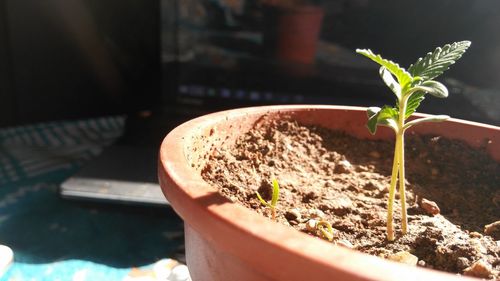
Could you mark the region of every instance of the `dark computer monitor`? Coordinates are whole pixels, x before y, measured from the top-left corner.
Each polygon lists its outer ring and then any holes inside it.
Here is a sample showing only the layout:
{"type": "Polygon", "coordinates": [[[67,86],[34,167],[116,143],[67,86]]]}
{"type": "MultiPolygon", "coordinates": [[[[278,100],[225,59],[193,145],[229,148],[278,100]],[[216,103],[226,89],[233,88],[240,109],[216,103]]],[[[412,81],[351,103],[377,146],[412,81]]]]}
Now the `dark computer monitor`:
{"type": "Polygon", "coordinates": [[[392,103],[392,97],[378,76],[375,65],[355,54],[355,48],[369,48],[407,67],[428,52],[447,43],[464,40],[472,40],[472,47],[458,65],[452,67],[443,80],[450,90],[451,94],[447,101],[432,99],[425,100],[421,108],[421,112],[447,114],[454,117],[496,124],[500,124],[500,113],[495,109],[500,107],[500,83],[498,77],[500,70],[500,33],[496,31],[500,23],[500,3],[494,0],[469,2],[465,0],[451,1],[376,1],[370,0],[340,1],[285,1],[161,0],[162,59],[164,84],[163,98],[170,104],[181,104],[196,108],[214,110],[221,108],[262,104],[304,103],[339,104],[368,106],[392,103]],[[319,34],[316,39],[314,56],[309,60],[288,54],[275,42],[287,36],[281,34],[288,31],[295,32],[289,42],[301,35],[291,19],[285,24],[278,19],[281,15],[276,7],[270,6],[269,2],[296,2],[295,11],[299,5],[309,6],[309,15],[299,19],[299,27],[314,32],[313,13],[320,9],[319,34]]]}

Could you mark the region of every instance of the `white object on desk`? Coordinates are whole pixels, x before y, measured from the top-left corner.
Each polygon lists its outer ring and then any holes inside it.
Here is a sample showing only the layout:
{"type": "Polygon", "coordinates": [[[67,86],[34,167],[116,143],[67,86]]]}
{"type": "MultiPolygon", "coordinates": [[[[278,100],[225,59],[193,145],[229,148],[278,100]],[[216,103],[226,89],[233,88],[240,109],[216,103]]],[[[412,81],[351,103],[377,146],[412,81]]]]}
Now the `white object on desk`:
{"type": "Polygon", "coordinates": [[[190,281],[190,275],[188,269],[189,268],[185,265],[178,265],[172,269],[171,275],[169,279],[169,280],[174,281],[190,281]]]}
{"type": "Polygon", "coordinates": [[[180,263],[173,259],[167,258],[158,261],[154,264],[152,268],[140,269],[133,269],[122,281],[191,281],[191,280],[188,268],[186,265],[180,263]]]}
{"type": "Polygon", "coordinates": [[[0,277],[4,276],[3,275],[7,270],[13,261],[13,251],[8,247],[4,245],[0,245],[0,277]]]}

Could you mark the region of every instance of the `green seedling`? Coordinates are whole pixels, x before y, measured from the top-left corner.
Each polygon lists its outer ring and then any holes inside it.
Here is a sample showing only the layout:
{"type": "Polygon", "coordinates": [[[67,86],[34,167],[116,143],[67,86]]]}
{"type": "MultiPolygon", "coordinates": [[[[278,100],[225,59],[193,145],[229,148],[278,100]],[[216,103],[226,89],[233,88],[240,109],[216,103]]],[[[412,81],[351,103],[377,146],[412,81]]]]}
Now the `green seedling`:
{"type": "Polygon", "coordinates": [[[322,220],[317,223],[316,227],[319,231],[321,237],[331,242],[332,240],[333,242],[334,235],[334,231],[330,223],[326,221],[322,220]]]}
{"type": "Polygon", "coordinates": [[[428,53],[424,58],[420,58],[406,70],[392,61],[384,59],[379,55],[375,55],[370,49],[357,49],[356,52],[363,55],[381,65],[379,72],[382,79],[395,95],[397,99],[395,106],[371,107],[367,109],[368,121],[367,126],[371,134],[376,134],[377,125],[388,126],[394,130],[396,139],[389,195],[387,221],[387,240],[394,241],[393,218],[393,208],[396,184],[398,180],[402,212],[402,233],[407,234],[407,218],[405,192],[404,141],[404,134],[407,129],[415,125],[427,122],[440,122],[446,120],[450,116],[440,115],[415,119],[407,122],[408,118],[415,112],[426,94],[441,98],[445,98],[449,95],[446,86],[434,80],[445,71],[463,55],[470,45],[470,41],[462,41],[436,48],[433,52],[428,53]]]}
{"type": "Polygon", "coordinates": [[[272,188],[272,197],[270,202],[265,201],[259,193],[260,192],[256,191],[256,194],[260,202],[267,207],[269,207],[271,211],[271,214],[272,220],[276,220],[276,207],[279,197],[279,192],[280,190],[278,182],[275,178],[272,181],[273,190],[272,188]]]}

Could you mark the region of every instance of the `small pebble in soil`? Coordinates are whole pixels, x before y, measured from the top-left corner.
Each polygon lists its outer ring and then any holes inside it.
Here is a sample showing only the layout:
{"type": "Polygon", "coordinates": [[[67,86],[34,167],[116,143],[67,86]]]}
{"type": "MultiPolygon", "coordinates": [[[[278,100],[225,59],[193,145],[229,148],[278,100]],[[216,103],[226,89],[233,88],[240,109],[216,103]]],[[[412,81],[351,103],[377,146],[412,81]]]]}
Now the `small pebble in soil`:
{"type": "Polygon", "coordinates": [[[500,221],[495,221],[497,222],[494,222],[485,226],[484,229],[484,233],[490,236],[495,240],[500,240],[500,221]]]}
{"type": "Polygon", "coordinates": [[[333,183],[334,182],[330,180],[326,180],[328,181],[325,181],[324,186],[326,188],[330,188],[334,186],[333,183]]]}
{"type": "Polygon", "coordinates": [[[410,265],[416,265],[418,261],[418,258],[410,253],[406,251],[402,251],[388,256],[387,259],[398,262],[410,265]]]}
{"type": "Polygon", "coordinates": [[[353,249],[354,247],[354,245],[349,241],[345,239],[342,239],[334,243],[336,244],[336,245],[344,247],[349,249],[353,249]]]}
{"type": "Polygon", "coordinates": [[[373,171],[374,166],[373,165],[365,166],[367,165],[357,165],[356,167],[356,171],[359,172],[364,172],[373,171]],[[369,167],[371,166],[371,168],[369,167]]]}
{"type": "Polygon", "coordinates": [[[335,170],[333,170],[337,173],[350,173],[352,169],[352,166],[350,162],[346,160],[341,160],[343,161],[339,161],[335,167],[335,170]]]}
{"type": "Polygon", "coordinates": [[[309,217],[315,219],[321,219],[325,217],[325,213],[322,211],[318,209],[310,209],[309,212],[309,217]]]}
{"type": "Polygon", "coordinates": [[[314,232],[316,229],[317,225],[317,221],[315,219],[311,219],[306,222],[306,230],[310,232],[314,232]]]}
{"type": "Polygon", "coordinates": [[[491,276],[493,272],[491,265],[486,262],[482,260],[478,260],[469,267],[464,270],[464,274],[470,276],[472,276],[482,278],[490,278],[490,274],[491,276]]]}
{"type": "Polygon", "coordinates": [[[285,218],[289,221],[297,221],[301,219],[301,214],[299,210],[295,208],[290,210],[285,213],[285,218]]]}
{"type": "Polygon", "coordinates": [[[438,205],[433,201],[423,198],[420,202],[420,207],[428,214],[433,216],[438,214],[440,213],[440,209],[438,205]]]}
{"type": "Polygon", "coordinates": [[[473,231],[474,232],[470,232],[469,235],[471,238],[481,238],[483,235],[477,232],[473,231]]]}
{"type": "Polygon", "coordinates": [[[382,190],[385,188],[381,186],[379,186],[381,185],[373,181],[370,181],[368,182],[362,187],[366,190],[382,190]]]}
{"type": "Polygon", "coordinates": [[[331,199],[327,202],[322,203],[319,207],[322,211],[326,212],[331,211],[336,215],[341,216],[346,214],[350,212],[353,208],[353,204],[350,198],[346,196],[340,195],[340,196],[333,198],[328,198],[331,199]]]}
{"type": "Polygon", "coordinates": [[[470,262],[467,258],[463,257],[458,257],[456,263],[456,265],[459,270],[463,270],[470,266],[470,262]]]}

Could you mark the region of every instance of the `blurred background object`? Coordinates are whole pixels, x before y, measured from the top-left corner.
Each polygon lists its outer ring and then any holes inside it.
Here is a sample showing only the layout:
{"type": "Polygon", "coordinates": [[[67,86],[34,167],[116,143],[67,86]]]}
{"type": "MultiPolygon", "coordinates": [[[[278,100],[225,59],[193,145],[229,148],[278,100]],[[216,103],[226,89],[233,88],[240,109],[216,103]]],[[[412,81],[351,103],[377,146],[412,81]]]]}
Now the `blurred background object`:
{"type": "Polygon", "coordinates": [[[279,0],[264,0],[262,6],[263,22],[262,47],[264,52],[269,58],[306,64],[310,64],[314,62],[316,54],[316,48],[319,34],[324,14],[323,8],[315,3],[317,1],[279,0]]]}

